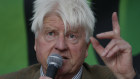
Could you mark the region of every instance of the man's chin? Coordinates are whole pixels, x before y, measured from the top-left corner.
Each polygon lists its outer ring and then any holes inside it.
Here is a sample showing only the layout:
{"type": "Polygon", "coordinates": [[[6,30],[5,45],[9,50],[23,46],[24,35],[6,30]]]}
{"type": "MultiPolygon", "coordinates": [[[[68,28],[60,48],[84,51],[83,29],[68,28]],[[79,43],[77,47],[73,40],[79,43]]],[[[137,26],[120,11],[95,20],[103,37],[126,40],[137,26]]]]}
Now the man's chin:
{"type": "Polygon", "coordinates": [[[63,67],[59,68],[57,73],[59,74],[64,73],[64,67],[62,66],[63,67]]]}
{"type": "Polygon", "coordinates": [[[57,74],[62,75],[67,74],[68,71],[67,70],[66,66],[63,65],[60,69],[59,67],[57,74]]]}
{"type": "Polygon", "coordinates": [[[66,74],[68,71],[67,67],[68,68],[69,67],[68,60],[63,60],[63,63],[62,67],[59,68],[57,74],[66,74]]]}

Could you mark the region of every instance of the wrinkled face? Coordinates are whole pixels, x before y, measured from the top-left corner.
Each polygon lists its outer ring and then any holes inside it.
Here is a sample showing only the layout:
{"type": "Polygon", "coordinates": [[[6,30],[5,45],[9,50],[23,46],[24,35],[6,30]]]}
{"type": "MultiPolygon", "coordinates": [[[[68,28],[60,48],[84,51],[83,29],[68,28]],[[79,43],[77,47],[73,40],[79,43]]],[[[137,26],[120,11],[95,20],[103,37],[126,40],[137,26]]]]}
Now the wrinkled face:
{"type": "Polygon", "coordinates": [[[58,75],[74,74],[78,72],[80,68],[83,63],[85,58],[87,57],[87,53],[88,45],[85,40],[85,34],[84,29],[81,28],[81,27],[73,29],[68,26],[67,30],[65,33],[65,28],[63,22],[60,17],[55,14],[51,14],[51,15],[45,17],[44,20],[42,29],[40,30],[36,39],[35,40],[35,48],[38,61],[42,64],[44,73],[47,67],[47,63],[46,62],[47,58],[51,53],[55,53],[60,54],[63,58],[63,64],[61,68],[59,70],[57,74],[58,75]]]}

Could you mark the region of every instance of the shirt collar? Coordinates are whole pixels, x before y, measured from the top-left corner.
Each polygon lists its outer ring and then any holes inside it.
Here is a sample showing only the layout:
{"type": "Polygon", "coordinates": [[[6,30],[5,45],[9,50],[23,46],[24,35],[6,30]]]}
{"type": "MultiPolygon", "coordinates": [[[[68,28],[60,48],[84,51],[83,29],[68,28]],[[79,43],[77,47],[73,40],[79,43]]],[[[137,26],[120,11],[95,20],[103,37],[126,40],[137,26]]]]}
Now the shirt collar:
{"type": "MultiPolygon", "coordinates": [[[[72,79],[80,79],[82,74],[83,67],[82,65],[79,71],[72,79]]],[[[43,69],[41,65],[40,70],[40,76],[45,76],[43,72],[43,69]]]]}

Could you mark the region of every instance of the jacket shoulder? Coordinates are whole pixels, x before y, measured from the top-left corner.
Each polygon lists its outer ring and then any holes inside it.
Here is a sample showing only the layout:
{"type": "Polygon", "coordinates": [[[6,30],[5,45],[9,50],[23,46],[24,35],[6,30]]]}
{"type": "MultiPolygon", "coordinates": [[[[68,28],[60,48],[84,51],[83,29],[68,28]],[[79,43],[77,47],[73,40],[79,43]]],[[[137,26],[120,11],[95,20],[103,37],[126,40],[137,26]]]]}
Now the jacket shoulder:
{"type": "Polygon", "coordinates": [[[99,65],[94,65],[92,66],[85,63],[82,65],[84,66],[83,69],[82,79],[83,79],[87,78],[85,79],[116,79],[113,73],[108,67],[99,65]],[[88,78],[87,77],[88,75],[88,78]],[[84,77],[84,78],[83,78],[83,77],[84,77]]]}
{"type": "Polygon", "coordinates": [[[20,70],[16,72],[14,72],[0,76],[0,79],[34,79],[32,78],[36,75],[39,75],[40,66],[42,65],[38,64],[35,64],[33,65],[32,65],[26,68],[20,70]]]}

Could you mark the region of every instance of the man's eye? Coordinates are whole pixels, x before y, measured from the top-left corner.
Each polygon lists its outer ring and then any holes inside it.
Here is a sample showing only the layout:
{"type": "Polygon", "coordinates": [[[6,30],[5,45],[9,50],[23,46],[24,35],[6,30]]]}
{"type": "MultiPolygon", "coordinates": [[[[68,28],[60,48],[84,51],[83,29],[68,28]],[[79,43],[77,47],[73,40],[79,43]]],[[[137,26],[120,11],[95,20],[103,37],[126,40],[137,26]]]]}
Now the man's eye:
{"type": "Polygon", "coordinates": [[[56,32],[50,31],[52,32],[47,32],[45,35],[45,40],[49,41],[54,40],[56,36],[55,33],[56,32]]]}
{"type": "Polygon", "coordinates": [[[71,34],[70,33],[69,38],[75,38],[75,35],[71,34]]]}
{"type": "Polygon", "coordinates": [[[49,37],[50,36],[54,36],[54,32],[48,32],[49,37]]]}
{"type": "Polygon", "coordinates": [[[69,34],[68,38],[71,39],[76,39],[76,35],[72,34],[69,34]]]}
{"type": "Polygon", "coordinates": [[[78,41],[78,37],[79,39],[78,35],[74,34],[68,34],[68,38],[67,36],[69,42],[73,44],[76,44],[78,41]]]}

